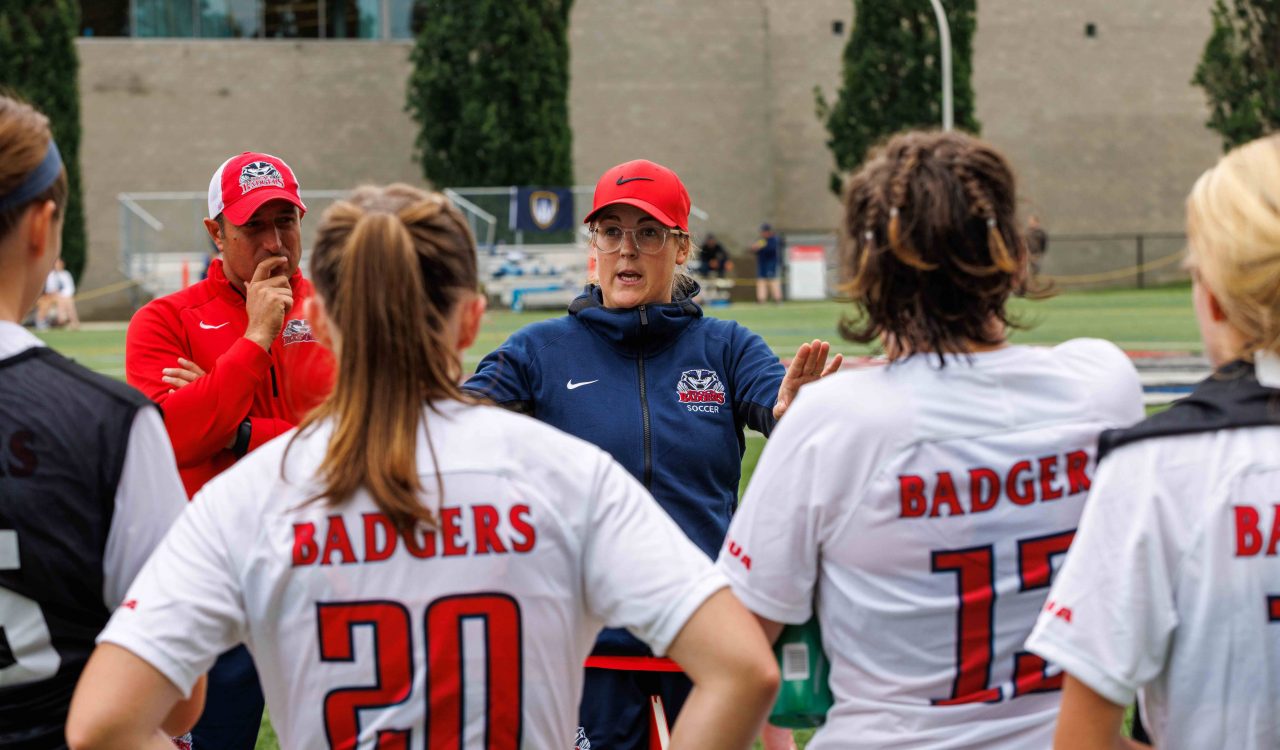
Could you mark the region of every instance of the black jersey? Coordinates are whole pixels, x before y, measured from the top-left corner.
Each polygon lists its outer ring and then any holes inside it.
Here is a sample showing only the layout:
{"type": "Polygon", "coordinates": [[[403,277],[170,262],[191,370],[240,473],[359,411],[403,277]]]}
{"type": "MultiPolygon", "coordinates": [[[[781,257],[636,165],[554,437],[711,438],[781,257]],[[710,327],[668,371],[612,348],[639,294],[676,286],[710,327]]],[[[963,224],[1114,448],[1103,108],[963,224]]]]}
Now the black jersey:
{"type": "Polygon", "coordinates": [[[104,561],[119,482],[136,415],[151,403],[132,388],[86,370],[45,347],[34,347],[0,361],[0,748],[63,748],[63,727],[74,686],[110,613],[104,601],[104,561]]]}

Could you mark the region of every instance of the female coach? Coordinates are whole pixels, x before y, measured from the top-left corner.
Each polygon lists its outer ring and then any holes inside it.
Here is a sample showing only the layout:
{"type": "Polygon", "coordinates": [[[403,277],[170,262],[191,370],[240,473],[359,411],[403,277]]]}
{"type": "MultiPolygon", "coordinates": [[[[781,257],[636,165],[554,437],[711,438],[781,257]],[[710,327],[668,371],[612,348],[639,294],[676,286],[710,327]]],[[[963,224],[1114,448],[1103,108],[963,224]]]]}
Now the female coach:
{"type": "Polygon", "coordinates": [[[105,631],[76,691],[67,732],[71,748],[165,748],[157,722],[218,654],[243,640],[259,669],[273,724],[284,748],[419,747],[568,748],[582,685],[581,665],[600,626],[629,627],[657,652],[667,651],[695,680],[687,717],[674,728],[673,745],[691,748],[746,748],[763,720],[777,684],[777,668],[758,629],[714,569],[635,480],[601,450],[520,415],[478,403],[458,390],[462,351],[476,336],[485,305],[477,290],[475,247],[463,215],[442,196],[397,185],[359,190],[325,212],[311,260],[314,289],[310,314],[316,335],[335,350],[339,370],[333,394],[294,431],[258,449],[205,486],[148,563],[105,631]]]}
{"type": "Polygon", "coordinates": [[[1233,150],[1196,182],[1187,201],[1188,256],[1193,302],[1205,352],[1216,369],[1190,396],[1130,429],[1103,435],[1103,458],[1076,540],[1028,644],[1030,650],[1060,665],[1068,673],[1054,747],[1087,750],[1125,746],[1119,732],[1125,708],[1138,694],[1144,724],[1158,748],[1274,748],[1279,746],[1280,604],[1280,428],[1280,136],[1269,136],[1233,150]]]}
{"type": "Polygon", "coordinates": [[[1128,357],[1107,341],[1078,339],[1050,348],[1010,345],[1008,297],[1026,281],[1027,253],[1017,228],[1014,174],[1001,153],[965,134],[913,132],[894,137],[851,178],[845,198],[846,267],[858,315],[841,326],[852,341],[880,340],[890,364],[833,376],[804,390],[764,451],[718,562],[744,603],[757,615],[772,640],[786,623],[802,624],[816,611],[828,657],[834,704],[808,748],[908,748],[1029,750],[1050,744],[1062,680],[1022,646],[1041,609],[1055,562],[1066,550],[1084,504],[1099,432],[1141,418],[1141,389],[1128,357]]]}
{"type": "MultiPolygon", "coordinates": [[[[745,427],[769,434],[802,385],[840,367],[840,354],[827,365],[829,344],[817,341],[801,346],[788,370],[759,336],[734,322],[707,318],[694,300],[698,284],[678,271],[693,250],[688,228],[690,197],[676,172],[647,160],[635,160],[608,169],[597,183],[589,223],[599,279],[571,304],[565,317],[525,326],[484,359],[464,386],[468,391],[528,414],[604,448],[650,490],[664,509],[709,558],[715,556],[736,506],[745,427]]],[[[582,713],[582,747],[646,748],[656,709],[674,719],[688,690],[688,681],[667,663],[655,662],[644,645],[620,629],[603,632],[588,666],[582,713]]]]}

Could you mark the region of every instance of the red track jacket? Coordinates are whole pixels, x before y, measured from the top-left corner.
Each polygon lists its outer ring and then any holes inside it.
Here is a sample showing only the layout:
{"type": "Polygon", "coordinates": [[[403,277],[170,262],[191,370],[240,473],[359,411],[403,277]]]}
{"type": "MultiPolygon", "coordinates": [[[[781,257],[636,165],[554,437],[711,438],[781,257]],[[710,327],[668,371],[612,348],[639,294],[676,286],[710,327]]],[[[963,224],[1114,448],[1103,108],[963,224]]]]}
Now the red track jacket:
{"type": "Polygon", "coordinates": [[[298,270],[290,280],[294,303],[269,354],[244,337],[248,320],[244,296],[228,282],[218,258],[209,267],[208,278],[184,290],[153,300],[135,314],[128,328],[126,344],[126,380],[160,405],[184,485],[189,496],[238,459],[227,447],[246,416],[252,421],[250,451],[289,429],[326,396],[333,384],[334,362],[331,354],[314,340],[302,306],[313,290],[298,270]],[[207,373],[189,385],[170,393],[171,386],[162,380],[162,369],[176,366],[180,356],[195,362],[207,373]]]}

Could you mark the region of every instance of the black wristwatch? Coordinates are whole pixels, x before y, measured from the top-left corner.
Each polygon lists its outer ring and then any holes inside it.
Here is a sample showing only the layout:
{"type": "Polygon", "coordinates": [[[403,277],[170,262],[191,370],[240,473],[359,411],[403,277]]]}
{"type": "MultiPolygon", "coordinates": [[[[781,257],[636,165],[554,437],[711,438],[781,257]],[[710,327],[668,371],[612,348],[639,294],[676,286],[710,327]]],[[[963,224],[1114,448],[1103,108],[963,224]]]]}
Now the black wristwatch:
{"type": "Polygon", "coordinates": [[[238,458],[242,457],[248,452],[251,436],[251,420],[247,418],[240,423],[237,429],[236,437],[231,449],[234,455],[238,458]]]}

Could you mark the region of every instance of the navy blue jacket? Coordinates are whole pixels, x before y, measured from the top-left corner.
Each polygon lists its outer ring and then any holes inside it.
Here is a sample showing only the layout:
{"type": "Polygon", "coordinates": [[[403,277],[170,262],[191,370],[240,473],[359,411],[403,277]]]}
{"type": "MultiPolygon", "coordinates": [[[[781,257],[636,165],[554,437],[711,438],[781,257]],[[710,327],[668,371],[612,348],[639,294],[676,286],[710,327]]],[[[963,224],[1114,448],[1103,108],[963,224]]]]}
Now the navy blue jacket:
{"type": "MultiPolygon", "coordinates": [[[[483,359],[464,387],[470,392],[523,412],[603,448],[645,485],[691,540],[713,559],[719,551],[735,508],[747,426],[768,435],[774,425],[772,411],[785,371],[778,358],[759,336],[735,322],[704,317],[701,308],[689,299],[625,309],[604,308],[599,287],[589,286],[569,307],[569,315],[525,326],[483,359]]],[[[605,631],[596,649],[608,653],[646,653],[644,646],[623,631],[605,631]]]]}

